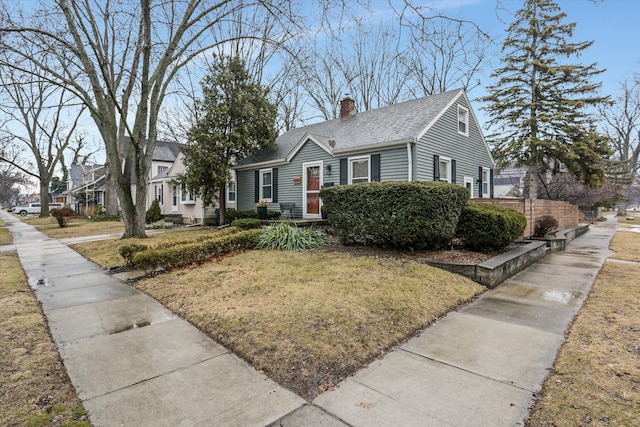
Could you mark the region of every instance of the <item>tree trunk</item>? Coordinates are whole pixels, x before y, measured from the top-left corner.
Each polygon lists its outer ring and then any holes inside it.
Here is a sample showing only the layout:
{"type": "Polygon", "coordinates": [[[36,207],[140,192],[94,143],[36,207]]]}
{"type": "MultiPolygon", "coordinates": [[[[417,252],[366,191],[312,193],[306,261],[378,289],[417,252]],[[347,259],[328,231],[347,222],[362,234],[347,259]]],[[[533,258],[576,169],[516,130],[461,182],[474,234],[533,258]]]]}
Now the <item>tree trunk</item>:
{"type": "Polygon", "coordinates": [[[617,212],[617,216],[626,216],[627,214],[627,210],[628,202],[624,201],[620,201],[617,205],[618,207],[617,212]]]}
{"type": "Polygon", "coordinates": [[[115,178],[111,172],[110,167],[111,169],[110,163],[106,161],[105,166],[105,202],[106,214],[112,216],[118,216],[118,198],[116,190],[115,191],[116,182],[115,178]]]}
{"type": "Polygon", "coordinates": [[[49,190],[48,182],[44,178],[40,182],[40,196],[41,204],[40,217],[45,218],[49,216],[49,194],[48,190],[49,190]]]}
{"type": "Polygon", "coordinates": [[[226,201],[226,185],[222,184],[219,189],[218,200],[219,205],[220,221],[219,225],[224,225],[225,223],[226,201]]]}

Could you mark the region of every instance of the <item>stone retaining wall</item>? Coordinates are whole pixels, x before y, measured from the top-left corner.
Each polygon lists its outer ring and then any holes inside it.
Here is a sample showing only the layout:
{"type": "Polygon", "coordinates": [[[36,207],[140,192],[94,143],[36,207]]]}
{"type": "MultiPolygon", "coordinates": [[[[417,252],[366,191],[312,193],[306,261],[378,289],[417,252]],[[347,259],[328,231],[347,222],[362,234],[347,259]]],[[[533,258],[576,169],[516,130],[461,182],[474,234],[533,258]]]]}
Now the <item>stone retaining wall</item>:
{"type": "Polygon", "coordinates": [[[506,280],[550,253],[564,250],[567,242],[587,232],[590,227],[585,224],[559,231],[555,238],[531,240],[520,248],[492,258],[480,264],[454,263],[449,263],[421,258],[415,258],[416,261],[449,271],[469,278],[489,288],[494,288],[506,280]]]}

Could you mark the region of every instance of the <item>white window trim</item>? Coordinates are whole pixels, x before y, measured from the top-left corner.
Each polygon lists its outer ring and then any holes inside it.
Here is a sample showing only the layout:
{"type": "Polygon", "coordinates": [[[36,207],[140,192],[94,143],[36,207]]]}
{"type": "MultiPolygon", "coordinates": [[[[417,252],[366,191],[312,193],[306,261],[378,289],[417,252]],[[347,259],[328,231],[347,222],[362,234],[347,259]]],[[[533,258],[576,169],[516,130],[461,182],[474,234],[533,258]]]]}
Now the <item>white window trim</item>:
{"type": "Polygon", "coordinates": [[[469,109],[460,105],[458,105],[458,114],[456,122],[457,130],[458,128],[458,133],[465,136],[469,136],[469,109]],[[460,129],[460,115],[461,111],[465,113],[465,132],[461,132],[460,129]]]}
{"type": "Polygon", "coordinates": [[[371,158],[370,154],[365,156],[349,157],[348,160],[348,184],[353,184],[353,168],[352,166],[353,162],[364,160],[367,160],[368,171],[367,182],[371,182],[371,158]]]}
{"type": "Polygon", "coordinates": [[[452,159],[447,157],[441,156],[439,156],[439,162],[446,162],[447,164],[447,169],[446,167],[448,178],[443,180],[442,175],[442,168],[440,168],[440,181],[442,182],[446,182],[451,183],[452,173],[452,159]]]}
{"type": "Polygon", "coordinates": [[[180,196],[179,203],[182,205],[191,205],[196,203],[196,197],[186,190],[187,189],[183,187],[181,188],[180,189],[180,196]]]}
{"type": "Polygon", "coordinates": [[[231,171],[231,179],[229,183],[227,184],[226,189],[226,199],[227,205],[231,204],[235,204],[235,203],[237,199],[237,186],[236,175],[235,171],[231,171]],[[230,189],[230,183],[234,183],[235,187],[235,191],[233,192],[235,195],[234,201],[229,199],[230,189]]]}
{"type": "Polygon", "coordinates": [[[260,195],[259,199],[262,200],[268,200],[266,201],[270,203],[272,202],[273,192],[273,170],[274,169],[271,168],[267,169],[261,169],[259,172],[259,191],[260,195]],[[267,173],[271,174],[271,185],[270,183],[271,191],[271,197],[264,197],[263,190],[264,185],[263,184],[263,177],[265,173],[267,173]]]}
{"type": "Polygon", "coordinates": [[[470,198],[473,199],[474,197],[474,180],[472,177],[464,176],[464,178],[463,178],[465,189],[467,186],[467,184],[470,184],[469,188],[470,190],[470,198]]]}
{"type": "Polygon", "coordinates": [[[482,178],[482,197],[485,198],[489,198],[490,196],[490,169],[488,168],[483,167],[482,169],[483,171],[482,178]],[[484,190],[486,184],[487,192],[484,191],[484,190]],[[487,179],[485,180],[485,171],[487,179]]]}

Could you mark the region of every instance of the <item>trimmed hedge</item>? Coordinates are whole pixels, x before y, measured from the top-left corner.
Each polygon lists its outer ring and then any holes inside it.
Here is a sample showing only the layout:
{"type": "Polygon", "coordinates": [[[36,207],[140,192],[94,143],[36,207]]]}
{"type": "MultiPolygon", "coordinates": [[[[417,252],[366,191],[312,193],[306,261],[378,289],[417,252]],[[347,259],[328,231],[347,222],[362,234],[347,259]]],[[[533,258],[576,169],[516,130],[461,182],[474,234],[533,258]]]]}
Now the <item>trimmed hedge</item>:
{"type": "Polygon", "coordinates": [[[446,246],[455,235],[456,225],[469,196],[468,190],[462,186],[440,182],[382,182],[330,187],[321,190],[320,194],[330,223],[339,233],[341,241],[345,244],[357,244],[401,248],[438,248],[446,246]]]}
{"type": "Polygon", "coordinates": [[[251,229],[257,229],[261,227],[261,223],[259,219],[255,218],[240,218],[242,219],[237,219],[232,222],[231,225],[240,229],[246,230],[251,229]]]}
{"type": "Polygon", "coordinates": [[[132,244],[123,245],[119,249],[119,254],[124,258],[125,262],[125,266],[130,266],[133,262],[133,258],[136,253],[144,251],[148,249],[148,246],[146,245],[132,243],[132,244]]]}
{"type": "Polygon", "coordinates": [[[488,251],[502,248],[513,242],[521,236],[525,229],[527,224],[526,217],[520,212],[507,208],[490,204],[469,202],[462,212],[456,233],[456,236],[462,239],[463,245],[467,248],[480,251],[488,251]]]}
{"type": "Polygon", "coordinates": [[[252,210],[229,210],[225,212],[225,222],[228,224],[232,224],[235,220],[239,219],[252,218],[258,219],[258,214],[256,209],[252,210]]]}
{"type": "Polygon", "coordinates": [[[176,246],[193,243],[216,239],[220,238],[220,237],[232,234],[237,233],[242,230],[238,228],[232,226],[223,229],[217,230],[215,236],[207,235],[202,235],[192,238],[182,240],[165,242],[157,245],[153,249],[163,249],[170,248],[176,246]]]}
{"type": "MultiPolygon", "coordinates": [[[[254,219],[258,219],[257,209],[252,210],[229,210],[225,212],[225,222],[228,224],[232,224],[235,220],[240,219],[248,219],[246,218],[254,219]]],[[[268,219],[277,219],[281,217],[281,212],[274,210],[268,210],[267,215],[268,219]]]]}
{"type": "Polygon", "coordinates": [[[158,249],[149,249],[145,251],[136,253],[133,258],[133,263],[135,267],[143,270],[149,272],[161,267],[168,269],[203,262],[215,257],[241,249],[251,249],[255,247],[257,243],[262,230],[247,230],[236,233],[227,235],[213,239],[158,249]]]}

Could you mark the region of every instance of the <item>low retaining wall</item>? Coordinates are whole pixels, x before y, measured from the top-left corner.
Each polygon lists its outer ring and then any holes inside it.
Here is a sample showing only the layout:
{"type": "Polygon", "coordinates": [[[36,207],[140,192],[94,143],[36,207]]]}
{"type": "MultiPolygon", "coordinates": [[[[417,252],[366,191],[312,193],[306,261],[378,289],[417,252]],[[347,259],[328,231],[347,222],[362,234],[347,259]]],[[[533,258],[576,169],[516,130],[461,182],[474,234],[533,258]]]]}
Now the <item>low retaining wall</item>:
{"type": "Polygon", "coordinates": [[[448,263],[415,257],[416,261],[449,271],[469,278],[489,288],[494,288],[530,265],[552,252],[564,250],[568,242],[587,232],[589,228],[587,224],[581,224],[556,233],[557,237],[531,240],[519,248],[504,254],[495,257],[480,264],[448,263]]]}

